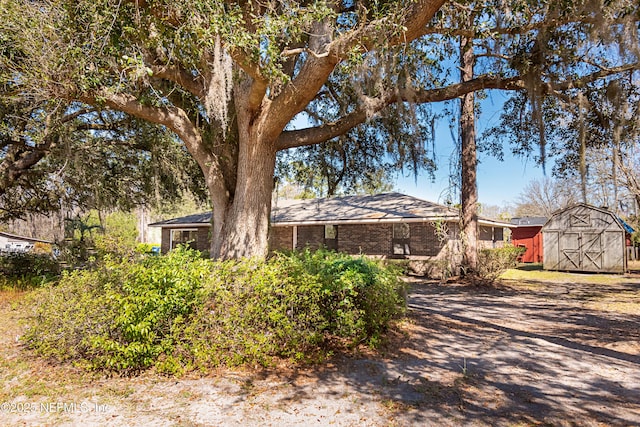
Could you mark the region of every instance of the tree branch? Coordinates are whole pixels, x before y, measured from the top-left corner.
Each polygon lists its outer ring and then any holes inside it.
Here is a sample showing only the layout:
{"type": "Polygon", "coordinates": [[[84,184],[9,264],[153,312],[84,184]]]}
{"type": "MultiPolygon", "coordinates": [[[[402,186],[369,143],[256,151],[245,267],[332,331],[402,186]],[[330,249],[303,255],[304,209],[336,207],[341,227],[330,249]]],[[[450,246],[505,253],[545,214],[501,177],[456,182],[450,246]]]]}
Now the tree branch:
{"type": "MultiPolygon", "coordinates": [[[[356,29],[341,35],[322,46],[322,41],[331,37],[333,33],[331,28],[319,28],[313,30],[318,46],[314,46],[311,39],[309,47],[317,54],[309,56],[294,79],[286,85],[282,92],[273,101],[270,108],[279,114],[272,114],[270,118],[273,122],[269,129],[274,129],[273,135],[266,136],[276,138],[292,118],[304,109],[320,90],[337,64],[351,52],[356,49],[362,52],[372,49],[384,36],[380,29],[389,27],[388,18],[382,18],[371,22],[356,29]]],[[[409,42],[418,37],[425,26],[445,2],[445,0],[418,0],[411,3],[410,9],[406,13],[406,18],[404,22],[397,23],[398,28],[403,28],[399,35],[384,40],[387,45],[395,45],[409,42]]]]}
{"type": "Polygon", "coordinates": [[[226,191],[225,182],[218,157],[212,152],[206,149],[206,144],[203,143],[201,134],[189,118],[185,111],[175,106],[167,107],[158,107],[141,104],[137,98],[129,94],[119,93],[115,94],[107,93],[101,93],[94,97],[82,97],[80,101],[91,105],[100,103],[96,99],[101,99],[106,106],[150,122],[163,125],[170,129],[180,137],[189,152],[199,164],[203,171],[207,169],[212,182],[207,182],[208,187],[217,189],[223,195],[226,191]]]}
{"type": "Polygon", "coordinates": [[[281,56],[285,56],[283,57],[298,55],[302,53],[306,53],[317,58],[321,58],[326,57],[329,55],[329,51],[319,54],[310,49],[302,47],[300,48],[290,49],[286,49],[282,51],[281,56]]]}
{"type": "Polygon", "coordinates": [[[640,70],[640,62],[635,62],[633,63],[626,64],[616,67],[606,68],[602,68],[598,71],[576,79],[571,79],[561,82],[551,82],[546,84],[546,88],[547,92],[558,91],[581,88],[602,78],[630,71],[640,70]]]}
{"type": "Polygon", "coordinates": [[[153,73],[153,77],[169,80],[170,81],[176,83],[195,96],[202,99],[205,92],[205,85],[203,79],[194,76],[178,65],[155,65],[153,64],[149,66],[153,73]]]}
{"type": "Polygon", "coordinates": [[[261,104],[266,94],[269,82],[264,76],[260,67],[257,63],[252,62],[246,53],[237,49],[228,52],[229,53],[235,64],[243,70],[253,80],[251,88],[249,92],[248,107],[253,111],[257,110],[261,104]]]}
{"type": "Polygon", "coordinates": [[[316,127],[298,130],[286,131],[281,134],[276,145],[277,150],[281,150],[301,146],[318,144],[343,134],[356,126],[361,124],[371,117],[371,112],[376,113],[392,103],[401,102],[426,103],[431,102],[440,102],[453,99],[468,93],[483,89],[524,90],[525,86],[520,77],[504,78],[496,76],[485,75],[466,82],[454,84],[443,88],[424,90],[401,89],[380,98],[372,99],[367,104],[367,110],[362,108],[358,109],[335,122],[320,125],[316,127]]]}

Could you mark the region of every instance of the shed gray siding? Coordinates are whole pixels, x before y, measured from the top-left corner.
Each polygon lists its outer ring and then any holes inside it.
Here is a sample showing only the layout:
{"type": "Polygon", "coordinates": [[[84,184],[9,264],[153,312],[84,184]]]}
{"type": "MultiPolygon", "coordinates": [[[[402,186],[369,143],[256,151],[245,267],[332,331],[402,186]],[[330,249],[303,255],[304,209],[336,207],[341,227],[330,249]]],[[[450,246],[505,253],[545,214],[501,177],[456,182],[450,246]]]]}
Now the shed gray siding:
{"type": "Polygon", "coordinates": [[[554,213],[542,229],[544,254],[543,268],[549,270],[625,273],[626,268],[625,245],[625,233],[623,227],[614,214],[604,208],[598,208],[584,204],[580,204],[554,213]]]}

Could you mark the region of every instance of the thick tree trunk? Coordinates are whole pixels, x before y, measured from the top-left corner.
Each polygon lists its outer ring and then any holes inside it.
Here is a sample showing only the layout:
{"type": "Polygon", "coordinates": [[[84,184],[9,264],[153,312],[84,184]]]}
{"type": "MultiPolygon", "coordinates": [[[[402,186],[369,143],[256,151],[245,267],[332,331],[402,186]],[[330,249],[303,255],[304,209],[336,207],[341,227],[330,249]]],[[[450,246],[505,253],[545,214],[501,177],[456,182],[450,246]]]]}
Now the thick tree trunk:
{"type": "MultiPolygon", "coordinates": [[[[474,93],[470,92],[461,98],[460,124],[461,140],[461,166],[462,170],[461,195],[461,225],[464,251],[463,266],[467,272],[472,273],[477,271],[478,263],[478,225],[477,204],[478,200],[476,175],[477,161],[477,154],[475,136],[475,101],[474,93]]],[[[473,71],[475,59],[471,40],[463,37],[461,41],[461,82],[465,82],[473,79],[473,71]]]]}
{"type": "Polygon", "coordinates": [[[272,129],[262,121],[264,110],[254,110],[248,102],[249,80],[236,84],[235,93],[238,147],[235,165],[236,179],[229,181],[225,187],[234,186],[227,190],[227,194],[218,197],[219,201],[212,199],[214,211],[212,233],[212,257],[223,259],[236,259],[244,257],[266,257],[268,253],[268,237],[276,153],[275,142],[264,135],[273,135],[272,129]]]}
{"type": "Polygon", "coordinates": [[[269,219],[273,186],[273,177],[275,165],[275,151],[271,144],[261,143],[241,143],[238,162],[238,183],[236,187],[234,196],[226,211],[221,230],[219,253],[212,254],[215,258],[230,259],[237,259],[243,257],[256,257],[265,258],[268,252],[268,241],[269,219]]]}

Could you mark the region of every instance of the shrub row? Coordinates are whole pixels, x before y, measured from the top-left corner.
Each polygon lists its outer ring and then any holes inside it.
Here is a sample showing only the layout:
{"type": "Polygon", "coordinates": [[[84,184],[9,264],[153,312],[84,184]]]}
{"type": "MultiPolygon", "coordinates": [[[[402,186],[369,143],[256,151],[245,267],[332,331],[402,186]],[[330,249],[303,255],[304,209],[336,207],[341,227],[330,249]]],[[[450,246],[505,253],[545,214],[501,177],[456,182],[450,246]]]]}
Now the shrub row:
{"type": "Polygon", "coordinates": [[[89,368],[129,373],[152,367],[164,372],[175,374],[188,370],[249,363],[270,364],[276,356],[299,360],[329,352],[328,342],[337,337],[352,344],[363,342],[375,345],[392,318],[404,309],[403,288],[396,271],[364,258],[355,258],[326,251],[279,254],[267,261],[250,260],[219,262],[202,259],[196,252],[182,248],[164,256],[150,257],[134,262],[118,262],[107,259],[99,268],[65,273],[57,286],[49,286],[34,294],[32,323],[22,339],[39,354],[59,360],[71,360],[89,368]]]}

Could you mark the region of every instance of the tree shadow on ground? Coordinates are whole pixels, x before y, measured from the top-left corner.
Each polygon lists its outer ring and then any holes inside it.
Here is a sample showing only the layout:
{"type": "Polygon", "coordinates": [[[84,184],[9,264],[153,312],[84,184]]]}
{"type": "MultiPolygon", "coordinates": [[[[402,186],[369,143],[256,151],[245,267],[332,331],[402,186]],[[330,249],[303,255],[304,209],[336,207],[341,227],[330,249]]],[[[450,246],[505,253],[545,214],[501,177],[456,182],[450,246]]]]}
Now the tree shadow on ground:
{"type": "Polygon", "coordinates": [[[615,341],[640,342],[640,317],[587,310],[566,298],[548,298],[556,294],[551,290],[540,292],[519,292],[510,288],[486,290],[431,284],[415,287],[409,298],[410,320],[407,331],[396,336],[388,354],[376,357],[337,356],[330,365],[317,369],[293,371],[285,380],[290,390],[281,397],[281,405],[305,405],[324,393],[328,396],[351,396],[354,400],[371,399],[381,402],[391,422],[401,425],[476,425],[509,426],[520,423],[527,425],[640,425],[640,357],[637,353],[614,350],[609,345],[615,341]]]}

